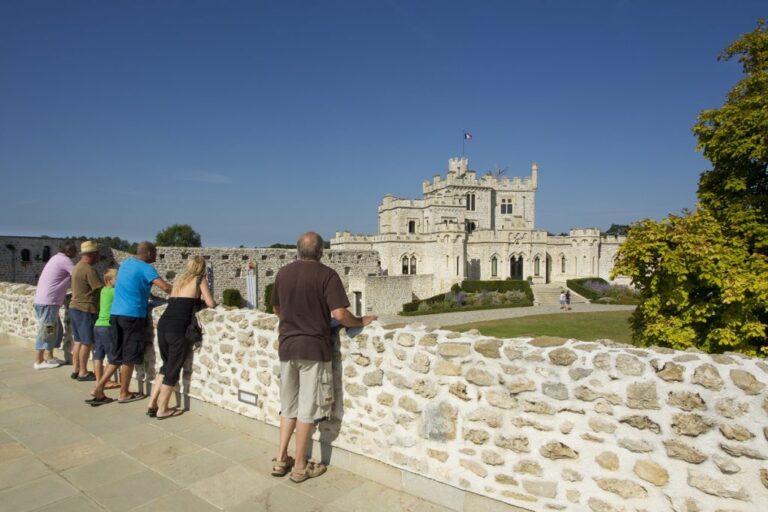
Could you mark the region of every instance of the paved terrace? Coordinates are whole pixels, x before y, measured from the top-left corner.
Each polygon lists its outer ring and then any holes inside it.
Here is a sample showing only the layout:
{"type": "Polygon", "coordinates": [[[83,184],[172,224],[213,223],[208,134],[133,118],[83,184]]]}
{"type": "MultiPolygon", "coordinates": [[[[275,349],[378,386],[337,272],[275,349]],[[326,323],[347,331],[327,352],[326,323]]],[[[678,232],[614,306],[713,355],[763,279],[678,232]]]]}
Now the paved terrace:
{"type": "MultiPolygon", "coordinates": [[[[159,421],[145,416],[147,400],[126,404],[112,403],[95,409],[83,403],[92,383],[79,383],[68,378],[70,367],[39,371],[32,370],[32,343],[0,333],[0,512],[51,511],[61,512],[118,511],[266,511],[387,512],[400,511],[441,512],[450,510],[365,478],[382,467],[361,468],[353,473],[333,466],[322,477],[299,484],[269,474],[276,446],[248,433],[258,429],[259,423],[225,411],[218,411],[215,419],[207,412],[189,411],[180,417],[159,421]]],[[[522,510],[484,499],[475,506],[465,501],[463,509],[487,512],[522,510]]]]}

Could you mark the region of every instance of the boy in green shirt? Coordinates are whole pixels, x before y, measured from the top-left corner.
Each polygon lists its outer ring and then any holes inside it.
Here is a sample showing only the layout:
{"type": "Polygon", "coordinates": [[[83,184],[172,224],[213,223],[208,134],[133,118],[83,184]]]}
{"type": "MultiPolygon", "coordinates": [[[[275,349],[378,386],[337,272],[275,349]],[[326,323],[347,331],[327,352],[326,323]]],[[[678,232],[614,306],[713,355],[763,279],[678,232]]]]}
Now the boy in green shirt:
{"type": "MultiPolygon", "coordinates": [[[[110,313],[114,295],[114,286],[116,279],[117,271],[114,269],[110,269],[105,272],[104,277],[105,286],[101,289],[99,315],[95,323],[94,332],[95,343],[93,355],[94,369],[97,383],[103,374],[103,362],[105,355],[111,360],[112,344],[112,339],[110,319],[110,313]]],[[[115,385],[106,387],[116,387],[116,383],[115,385]]]]}

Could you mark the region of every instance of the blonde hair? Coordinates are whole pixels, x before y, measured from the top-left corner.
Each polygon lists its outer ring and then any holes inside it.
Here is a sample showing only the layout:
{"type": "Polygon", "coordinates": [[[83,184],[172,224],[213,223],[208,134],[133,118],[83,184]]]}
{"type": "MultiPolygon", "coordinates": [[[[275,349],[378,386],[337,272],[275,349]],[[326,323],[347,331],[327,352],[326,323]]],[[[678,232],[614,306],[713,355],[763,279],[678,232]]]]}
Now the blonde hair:
{"type": "Polygon", "coordinates": [[[202,256],[198,255],[188,261],[186,268],[173,282],[173,288],[179,289],[192,280],[205,274],[206,268],[206,261],[202,256]]]}
{"type": "Polygon", "coordinates": [[[115,281],[116,283],[117,270],[113,268],[107,270],[104,274],[104,280],[105,284],[110,285],[114,288],[115,281]]]}

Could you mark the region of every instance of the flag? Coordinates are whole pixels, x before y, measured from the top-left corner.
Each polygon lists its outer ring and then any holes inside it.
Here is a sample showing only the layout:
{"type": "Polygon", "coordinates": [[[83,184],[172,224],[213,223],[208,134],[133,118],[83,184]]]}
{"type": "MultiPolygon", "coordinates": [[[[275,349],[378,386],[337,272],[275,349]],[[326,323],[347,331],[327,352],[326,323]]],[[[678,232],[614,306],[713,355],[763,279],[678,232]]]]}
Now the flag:
{"type": "Polygon", "coordinates": [[[473,139],[473,135],[472,134],[468,132],[464,132],[464,140],[471,140],[473,139]]]}

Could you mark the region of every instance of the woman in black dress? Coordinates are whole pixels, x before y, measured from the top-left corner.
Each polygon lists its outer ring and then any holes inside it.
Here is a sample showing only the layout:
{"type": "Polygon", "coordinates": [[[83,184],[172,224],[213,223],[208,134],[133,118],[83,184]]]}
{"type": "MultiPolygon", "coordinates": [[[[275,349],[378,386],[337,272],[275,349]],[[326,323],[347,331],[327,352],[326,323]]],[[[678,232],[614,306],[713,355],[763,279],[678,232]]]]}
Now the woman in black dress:
{"type": "Polygon", "coordinates": [[[206,270],[206,260],[201,256],[195,256],[188,263],[184,272],[175,279],[167,307],[160,319],[157,327],[158,343],[163,363],[154,382],[147,415],[161,419],[181,414],[180,410],[168,408],[170,397],[177,383],[186,358],[192,345],[186,337],[186,331],[192,317],[198,309],[201,298],[209,308],[216,307],[205,278],[206,270]]]}

